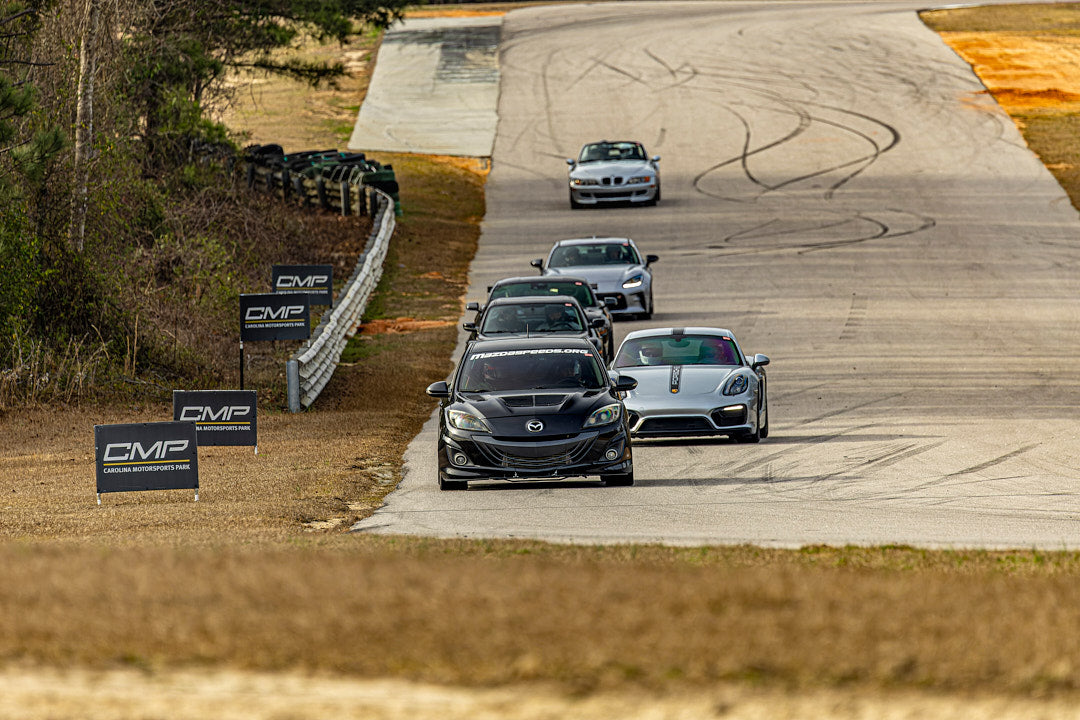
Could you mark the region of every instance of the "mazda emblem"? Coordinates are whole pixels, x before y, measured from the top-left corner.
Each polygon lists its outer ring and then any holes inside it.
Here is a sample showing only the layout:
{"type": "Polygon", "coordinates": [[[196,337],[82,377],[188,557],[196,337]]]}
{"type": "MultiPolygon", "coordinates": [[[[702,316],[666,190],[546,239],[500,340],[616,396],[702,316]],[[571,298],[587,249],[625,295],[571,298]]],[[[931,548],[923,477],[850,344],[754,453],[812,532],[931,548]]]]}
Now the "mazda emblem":
{"type": "Polygon", "coordinates": [[[539,420],[532,420],[527,423],[526,427],[528,431],[533,432],[539,432],[543,430],[544,426],[543,422],[539,420]]]}

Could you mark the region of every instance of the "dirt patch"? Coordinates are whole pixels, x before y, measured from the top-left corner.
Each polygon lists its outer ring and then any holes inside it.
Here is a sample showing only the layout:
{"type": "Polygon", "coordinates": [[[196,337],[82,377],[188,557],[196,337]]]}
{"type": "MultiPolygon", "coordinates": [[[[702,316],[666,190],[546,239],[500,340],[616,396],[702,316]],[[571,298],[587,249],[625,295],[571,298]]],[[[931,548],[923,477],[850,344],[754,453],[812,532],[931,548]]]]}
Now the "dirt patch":
{"type": "Polygon", "coordinates": [[[363,323],[358,330],[362,334],[369,335],[385,333],[404,333],[440,327],[456,325],[456,320],[420,320],[409,317],[400,317],[393,319],[379,319],[363,323]]]}
{"type": "Polygon", "coordinates": [[[1023,33],[989,32],[942,32],[942,37],[972,68],[1002,107],[1011,114],[1022,114],[1037,110],[1050,110],[1054,112],[1073,112],[1080,109],[1080,38],[1055,36],[1049,37],[1023,33]]]}

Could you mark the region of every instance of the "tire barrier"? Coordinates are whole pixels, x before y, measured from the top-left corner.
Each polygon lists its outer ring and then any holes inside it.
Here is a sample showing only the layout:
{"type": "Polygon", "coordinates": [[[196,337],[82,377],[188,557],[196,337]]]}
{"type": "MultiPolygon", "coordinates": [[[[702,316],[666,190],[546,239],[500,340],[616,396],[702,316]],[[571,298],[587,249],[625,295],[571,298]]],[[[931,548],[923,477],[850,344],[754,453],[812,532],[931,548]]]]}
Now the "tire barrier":
{"type": "MultiPolygon", "coordinates": [[[[287,390],[289,411],[295,413],[309,407],[329,381],[348,341],[355,333],[370,296],[381,276],[383,263],[395,225],[395,200],[384,191],[372,188],[370,192],[370,203],[374,218],[371,234],[349,280],[342,289],[332,310],[325,312],[310,339],[286,362],[287,390]]],[[[326,199],[332,198],[335,194],[330,192],[326,199]]],[[[361,206],[364,199],[361,193],[361,206]]]]}
{"type": "Polygon", "coordinates": [[[399,187],[391,165],[368,159],[363,153],[348,153],[335,150],[312,150],[286,154],[278,144],[248,146],[244,151],[247,186],[252,189],[260,188],[269,193],[279,194],[284,201],[294,197],[305,206],[316,206],[345,215],[354,214],[367,214],[369,209],[365,201],[363,186],[381,190],[392,199],[396,216],[401,214],[399,187]]]}

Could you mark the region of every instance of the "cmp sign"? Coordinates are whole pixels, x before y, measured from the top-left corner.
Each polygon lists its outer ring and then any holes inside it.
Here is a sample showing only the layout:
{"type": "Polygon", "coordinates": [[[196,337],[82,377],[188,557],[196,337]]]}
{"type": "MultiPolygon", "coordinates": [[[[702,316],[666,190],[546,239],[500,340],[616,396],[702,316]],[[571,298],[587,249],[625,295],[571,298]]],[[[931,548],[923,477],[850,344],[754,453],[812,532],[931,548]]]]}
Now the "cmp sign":
{"type": "Polygon", "coordinates": [[[333,265],[274,265],[272,268],[273,288],[274,293],[291,294],[305,294],[309,296],[310,304],[333,306],[333,265]]]}
{"type": "Polygon", "coordinates": [[[102,493],[175,489],[194,489],[197,502],[199,489],[196,424],[192,422],[160,422],[134,424],[98,425],[94,428],[97,489],[97,501],[100,506],[102,493]]]}
{"type": "Polygon", "coordinates": [[[179,422],[195,422],[199,446],[254,446],[257,454],[257,400],[255,391],[234,390],[187,391],[173,390],[173,420],[179,422]]]}
{"type": "Polygon", "coordinates": [[[302,294],[244,294],[240,295],[241,327],[241,341],[261,341],[306,339],[310,337],[310,305],[309,296],[302,294]]]}

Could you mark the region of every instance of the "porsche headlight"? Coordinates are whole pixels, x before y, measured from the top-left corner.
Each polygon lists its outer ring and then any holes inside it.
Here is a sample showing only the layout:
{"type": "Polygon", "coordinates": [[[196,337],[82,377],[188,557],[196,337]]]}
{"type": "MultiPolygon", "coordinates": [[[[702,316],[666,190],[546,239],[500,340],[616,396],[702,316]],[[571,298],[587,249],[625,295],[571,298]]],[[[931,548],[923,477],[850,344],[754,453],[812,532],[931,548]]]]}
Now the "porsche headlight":
{"type": "Polygon", "coordinates": [[[576,187],[585,186],[595,186],[600,184],[597,179],[589,178],[570,178],[570,184],[576,187]]]}
{"type": "Polygon", "coordinates": [[[733,377],[726,382],[722,390],[722,395],[732,396],[744,393],[748,388],[748,377],[742,373],[733,377]]]}
{"type": "Polygon", "coordinates": [[[648,183],[652,181],[652,176],[648,175],[638,176],[632,177],[627,180],[627,184],[637,184],[648,183]]]}
{"type": "Polygon", "coordinates": [[[453,427],[458,429],[476,432],[485,432],[490,433],[491,431],[485,421],[480,417],[463,411],[452,409],[447,411],[447,422],[453,427]]]}
{"type": "Polygon", "coordinates": [[[585,422],[583,427],[590,427],[610,424],[618,421],[621,416],[621,405],[614,403],[600,408],[593,412],[585,422]]]}
{"type": "Polygon", "coordinates": [[[622,284],[623,289],[629,289],[638,287],[642,285],[643,281],[643,273],[638,273],[626,280],[622,284]]]}

